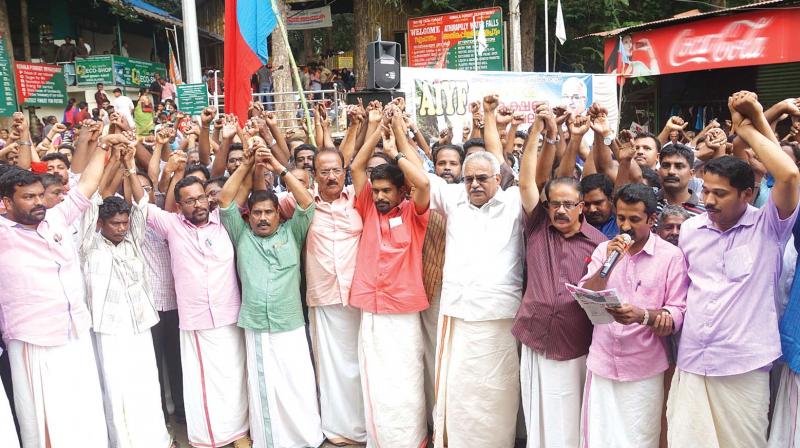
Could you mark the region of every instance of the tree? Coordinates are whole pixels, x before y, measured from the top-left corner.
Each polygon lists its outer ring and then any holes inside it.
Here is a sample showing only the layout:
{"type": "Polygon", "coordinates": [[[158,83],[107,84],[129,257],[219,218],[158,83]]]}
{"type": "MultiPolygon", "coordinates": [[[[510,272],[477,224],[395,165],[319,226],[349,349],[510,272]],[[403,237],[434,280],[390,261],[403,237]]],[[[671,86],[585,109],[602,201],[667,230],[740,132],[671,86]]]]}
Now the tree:
{"type": "Polygon", "coordinates": [[[537,4],[538,0],[520,0],[520,25],[522,45],[521,47],[522,55],[522,71],[526,71],[530,72],[534,71],[534,62],[536,34],[536,22],[537,4]]]}
{"type": "MultiPolygon", "coordinates": [[[[277,26],[273,32],[271,38],[271,61],[273,68],[278,70],[273,72],[273,92],[291,92],[297,90],[293,87],[291,66],[289,59],[289,48],[286,44],[277,26]],[[282,69],[277,69],[282,66],[282,69]]],[[[277,112],[278,118],[280,124],[289,123],[291,118],[295,115],[289,110],[288,112],[277,112]]],[[[284,0],[276,0],[276,4],[281,13],[283,22],[286,23],[286,15],[287,7],[284,0]]],[[[293,100],[293,95],[275,95],[274,101],[289,101],[293,100]]],[[[285,104],[278,104],[275,109],[293,109],[285,104]]]]}

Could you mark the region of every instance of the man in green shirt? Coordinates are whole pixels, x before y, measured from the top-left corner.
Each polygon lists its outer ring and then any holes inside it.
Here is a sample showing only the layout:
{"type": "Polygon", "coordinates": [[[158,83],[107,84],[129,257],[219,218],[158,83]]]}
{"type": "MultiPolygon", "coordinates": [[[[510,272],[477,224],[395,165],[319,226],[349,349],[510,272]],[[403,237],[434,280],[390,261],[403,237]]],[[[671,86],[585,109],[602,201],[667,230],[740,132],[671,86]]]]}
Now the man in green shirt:
{"type": "Polygon", "coordinates": [[[323,442],[314,375],[304,325],[300,294],[300,255],[315,206],[311,195],[301,182],[273,157],[264,140],[259,137],[251,137],[243,162],[225,184],[219,196],[220,217],[236,249],[238,271],[243,293],[238,325],[244,328],[247,356],[250,432],[256,446],[290,447],[295,446],[318,446],[323,442]],[[249,211],[247,221],[241,216],[235,198],[245,179],[252,177],[256,164],[280,176],[297,202],[293,216],[285,222],[280,223],[278,198],[272,190],[258,190],[251,193],[247,203],[249,211]]]}

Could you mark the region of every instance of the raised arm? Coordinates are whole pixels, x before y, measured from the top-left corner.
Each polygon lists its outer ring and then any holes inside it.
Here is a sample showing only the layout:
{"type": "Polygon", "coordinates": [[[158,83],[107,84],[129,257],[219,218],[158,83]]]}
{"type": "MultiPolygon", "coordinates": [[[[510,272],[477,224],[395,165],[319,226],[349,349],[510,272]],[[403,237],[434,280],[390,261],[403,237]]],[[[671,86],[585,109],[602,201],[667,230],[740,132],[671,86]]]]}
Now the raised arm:
{"type": "Polygon", "coordinates": [[[275,144],[272,144],[271,151],[274,157],[283,165],[288,165],[291,156],[285,136],[278,126],[278,123],[276,118],[274,112],[266,112],[262,115],[270,132],[275,140],[275,144]]]}
{"type": "Polygon", "coordinates": [[[528,131],[528,136],[525,141],[522,157],[520,162],[519,181],[519,187],[522,205],[526,214],[530,215],[539,202],[540,192],[536,178],[539,140],[539,136],[545,127],[545,121],[553,116],[546,104],[537,105],[536,115],[534,122],[530,127],[528,131]]]}
{"type": "MultiPolygon", "coordinates": [[[[122,171],[124,182],[124,191],[128,192],[132,195],[133,203],[138,204],[145,195],[145,192],[136,176],[135,149],[132,145],[128,145],[127,147],[123,148],[120,156],[123,171],[122,171]]],[[[154,154],[153,158],[157,158],[154,154]]]]}
{"type": "Polygon", "coordinates": [[[198,142],[198,149],[200,164],[204,166],[209,166],[211,163],[211,148],[210,135],[211,125],[215,115],[216,110],[212,107],[208,107],[203,110],[200,115],[200,119],[201,125],[198,142]]]}
{"type": "MultiPolygon", "coordinates": [[[[245,156],[242,162],[239,166],[225,183],[219,195],[219,208],[226,208],[234,201],[240,188],[246,177],[250,174],[254,161],[254,153],[251,151],[245,151],[245,156]]],[[[258,148],[266,148],[266,143],[259,137],[251,137],[251,143],[258,148]]]]}
{"type": "Polygon", "coordinates": [[[680,117],[676,116],[672,116],[666,123],[664,127],[657,137],[661,144],[666,144],[669,140],[669,135],[671,131],[683,131],[689,124],[680,117]]]}
{"type": "MultiPolygon", "coordinates": [[[[381,128],[375,125],[375,130],[370,134],[356,155],[351,165],[351,173],[355,194],[359,195],[366,184],[368,180],[366,172],[367,163],[372,155],[377,144],[381,137],[381,128]]],[[[380,111],[370,111],[370,120],[376,119],[379,124],[382,116],[380,111]]]]}
{"type": "Polygon", "coordinates": [[[313,202],[313,198],[308,189],[306,189],[302,182],[298,179],[283,165],[265,148],[256,153],[256,158],[263,161],[264,164],[271,169],[275,176],[280,176],[287,188],[294,198],[298,206],[303,209],[307,209],[313,202]]]}
{"type": "Polygon", "coordinates": [[[483,100],[484,122],[484,140],[486,150],[495,156],[500,164],[507,162],[503,155],[503,150],[497,123],[497,118],[495,112],[499,102],[499,95],[486,95],[483,100]]]}
{"type": "Polygon", "coordinates": [[[576,160],[578,155],[583,137],[589,129],[589,117],[583,116],[571,117],[567,122],[570,133],[570,140],[563,158],[561,159],[554,177],[567,177],[574,176],[576,160]]]}
{"type": "MultiPolygon", "coordinates": [[[[424,213],[428,210],[430,201],[430,186],[428,178],[419,163],[415,163],[406,157],[400,157],[398,161],[398,165],[408,182],[413,188],[412,197],[415,207],[416,212],[420,214],[424,213]]],[[[399,152],[397,148],[397,138],[394,132],[390,127],[383,138],[383,150],[386,155],[393,159],[397,157],[399,152]]],[[[403,135],[399,137],[405,140],[406,136],[403,135]]],[[[394,119],[401,122],[399,118],[394,119]]]]}
{"type": "Polygon", "coordinates": [[[591,119],[590,126],[594,133],[594,139],[592,151],[592,157],[596,171],[608,175],[613,181],[616,177],[617,173],[610,146],[605,144],[605,138],[613,135],[608,119],[606,114],[598,114],[591,119]]]}
{"type": "MultiPolygon", "coordinates": [[[[545,139],[541,153],[538,157],[535,171],[535,181],[537,189],[541,191],[545,183],[550,179],[556,155],[556,147],[558,143],[559,131],[560,126],[557,121],[555,114],[544,115],[545,139]]],[[[530,137],[530,129],[529,131],[529,139],[530,137]]]]}
{"type": "Polygon", "coordinates": [[[729,107],[731,111],[733,126],[737,134],[749,144],[758,158],[775,180],[771,193],[772,200],[776,205],[781,219],[786,219],[793,213],[797,206],[800,195],[800,172],[789,156],[781,150],[770,128],[769,133],[772,138],[760,132],[756,123],[767,121],[763,114],[763,109],[754,93],[741,90],[729,98],[729,107]]]}
{"type": "Polygon", "coordinates": [[[22,169],[29,170],[31,166],[32,156],[32,143],[29,124],[29,122],[22,112],[18,112],[13,113],[12,138],[17,144],[19,148],[17,166],[22,169]]]}

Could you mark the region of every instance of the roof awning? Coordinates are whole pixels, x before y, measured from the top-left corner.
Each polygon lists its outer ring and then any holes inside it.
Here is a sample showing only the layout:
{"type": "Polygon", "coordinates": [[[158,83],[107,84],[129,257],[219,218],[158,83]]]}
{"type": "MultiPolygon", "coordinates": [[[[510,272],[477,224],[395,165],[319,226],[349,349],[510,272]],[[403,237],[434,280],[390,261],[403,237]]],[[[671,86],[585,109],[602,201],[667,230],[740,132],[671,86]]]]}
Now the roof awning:
{"type": "MultiPolygon", "coordinates": [[[[141,16],[165,25],[183,27],[183,23],[181,19],[172,15],[166,11],[158,7],[148,3],[143,0],[103,0],[107,3],[115,5],[125,5],[129,6],[141,16]]],[[[222,42],[223,37],[215,33],[209,31],[202,28],[198,28],[201,36],[222,42]]]]}
{"type": "Polygon", "coordinates": [[[786,0],[766,0],[736,7],[724,8],[706,12],[702,12],[694,10],[683,13],[667,18],[621,28],[584,35],[573,39],[580,39],[594,36],[607,38],[628,32],[656,28],[667,25],[677,24],[676,23],[692,21],[702,18],[706,18],[754,8],[782,3],[786,2],[786,0]]]}

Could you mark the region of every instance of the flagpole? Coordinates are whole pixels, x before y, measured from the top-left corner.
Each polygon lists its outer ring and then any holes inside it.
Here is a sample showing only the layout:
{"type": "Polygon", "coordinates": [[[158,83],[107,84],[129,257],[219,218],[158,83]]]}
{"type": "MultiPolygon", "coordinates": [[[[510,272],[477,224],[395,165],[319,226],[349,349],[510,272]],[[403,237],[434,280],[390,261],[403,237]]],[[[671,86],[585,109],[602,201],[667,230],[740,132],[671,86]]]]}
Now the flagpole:
{"type": "MultiPolygon", "coordinates": [[[[181,74],[185,73],[181,66],[181,62],[179,46],[177,31],[176,25],[174,25],[172,29],[175,42],[175,46],[174,50],[176,54],[176,63],[181,74]]],[[[168,39],[171,39],[168,29],[164,29],[167,31],[167,35],[168,39]]],[[[174,80],[171,81],[174,83],[174,80]]]]}
{"type": "Polygon", "coordinates": [[[553,71],[556,72],[556,63],[557,51],[558,43],[554,41],[553,67],[553,71]]]}
{"type": "Polygon", "coordinates": [[[545,55],[546,61],[545,71],[549,73],[549,30],[548,9],[549,3],[548,5],[548,0],[544,0],[544,16],[545,38],[545,55]]]}
{"type": "Polygon", "coordinates": [[[277,24],[287,50],[292,72],[293,78],[300,94],[300,99],[306,121],[306,125],[308,130],[308,139],[313,146],[317,145],[314,134],[314,128],[311,116],[309,110],[298,69],[290,45],[287,32],[283,20],[282,12],[279,9],[275,0],[271,0],[272,9],[275,14],[277,24]]]}

